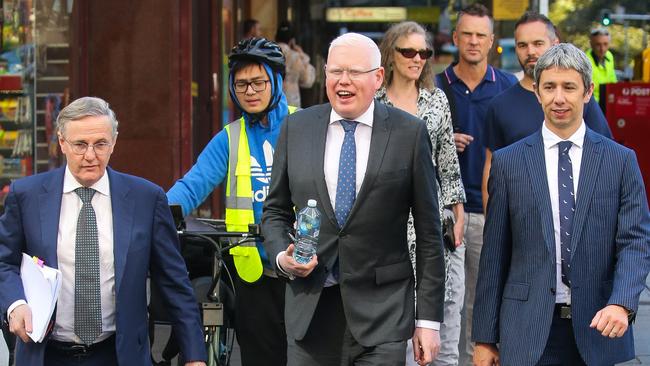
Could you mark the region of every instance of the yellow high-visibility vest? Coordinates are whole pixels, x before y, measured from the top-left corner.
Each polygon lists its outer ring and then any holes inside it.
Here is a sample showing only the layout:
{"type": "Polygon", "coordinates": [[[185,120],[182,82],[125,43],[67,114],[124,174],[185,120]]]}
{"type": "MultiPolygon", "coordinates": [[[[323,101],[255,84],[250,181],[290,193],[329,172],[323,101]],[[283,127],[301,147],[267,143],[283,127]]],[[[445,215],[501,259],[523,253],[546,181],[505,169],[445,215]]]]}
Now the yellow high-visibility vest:
{"type": "MultiPolygon", "coordinates": [[[[248,232],[248,224],[255,224],[252,199],[253,193],[251,175],[251,157],[245,125],[245,121],[243,117],[225,126],[229,143],[229,160],[226,186],[225,219],[227,232],[248,232]]],[[[239,277],[246,282],[252,283],[256,281],[262,276],[263,270],[262,261],[256,246],[255,242],[248,242],[232,248],[230,250],[239,277]]],[[[289,106],[288,112],[290,114],[296,111],[297,107],[289,106]]]]}
{"type": "Polygon", "coordinates": [[[609,51],[606,52],[604,62],[603,64],[598,63],[594,58],[592,49],[587,51],[586,54],[592,65],[592,80],[594,84],[594,89],[593,96],[596,101],[600,101],[600,85],[610,83],[617,83],[617,78],[615,72],[613,54],[609,51]]]}

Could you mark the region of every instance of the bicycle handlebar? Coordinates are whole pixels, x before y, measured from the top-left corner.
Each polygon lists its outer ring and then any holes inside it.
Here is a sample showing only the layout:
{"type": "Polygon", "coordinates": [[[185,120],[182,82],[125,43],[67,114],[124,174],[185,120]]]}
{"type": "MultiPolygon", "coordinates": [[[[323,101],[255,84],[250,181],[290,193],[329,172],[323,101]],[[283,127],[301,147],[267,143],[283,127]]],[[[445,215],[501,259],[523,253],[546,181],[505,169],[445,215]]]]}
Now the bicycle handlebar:
{"type": "Polygon", "coordinates": [[[193,237],[202,239],[209,243],[213,246],[215,250],[221,254],[225,253],[232,248],[248,242],[255,241],[263,238],[259,235],[252,235],[248,233],[244,233],[240,232],[239,233],[229,232],[201,233],[192,232],[186,231],[179,231],[178,233],[180,237],[193,237]],[[214,237],[218,239],[226,237],[239,238],[243,238],[236,242],[231,244],[224,247],[220,246],[212,237],[214,237]]]}

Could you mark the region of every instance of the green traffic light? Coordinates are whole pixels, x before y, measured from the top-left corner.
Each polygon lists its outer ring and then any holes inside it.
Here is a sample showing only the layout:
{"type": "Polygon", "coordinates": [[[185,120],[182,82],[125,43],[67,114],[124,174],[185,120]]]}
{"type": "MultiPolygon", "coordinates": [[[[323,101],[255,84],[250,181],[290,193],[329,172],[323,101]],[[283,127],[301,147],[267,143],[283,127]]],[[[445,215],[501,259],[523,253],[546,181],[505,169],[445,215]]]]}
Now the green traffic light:
{"type": "Polygon", "coordinates": [[[604,26],[609,26],[611,23],[611,15],[610,17],[611,11],[608,9],[602,9],[600,10],[600,14],[601,24],[604,26]]]}

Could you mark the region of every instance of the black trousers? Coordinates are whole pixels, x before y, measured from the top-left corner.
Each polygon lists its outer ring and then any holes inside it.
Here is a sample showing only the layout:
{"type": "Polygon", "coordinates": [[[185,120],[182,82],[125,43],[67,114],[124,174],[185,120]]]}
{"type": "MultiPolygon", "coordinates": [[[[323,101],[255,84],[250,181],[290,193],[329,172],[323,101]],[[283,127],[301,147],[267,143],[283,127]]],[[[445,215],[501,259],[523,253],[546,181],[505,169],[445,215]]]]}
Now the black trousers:
{"type": "Polygon", "coordinates": [[[16,341],[16,337],[9,331],[9,326],[5,327],[3,322],[3,324],[1,327],[2,332],[5,343],[6,343],[9,355],[9,361],[8,365],[12,365],[13,361],[16,341]]]}
{"type": "Polygon", "coordinates": [[[282,279],[263,276],[256,282],[251,284],[243,281],[235,273],[233,273],[236,293],[235,318],[235,330],[241,353],[242,366],[266,366],[271,365],[284,366],[287,362],[287,351],[286,333],[284,319],[284,311],[286,282],[282,279]]]}
{"type": "Polygon", "coordinates": [[[554,313],[550,332],[545,349],[540,360],[537,364],[539,366],[579,366],[586,365],[579,353],[575,339],[571,319],[566,319],[560,318],[560,313],[557,306],[554,313]]]}
{"type": "MultiPolygon", "coordinates": [[[[313,319],[306,335],[302,340],[288,339],[288,366],[311,366],[315,365],[322,366],[397,366],[405,364],[406,354],[406,341],[385,343],[371,347],[367,347],[360,345],[350,332],[345,318],[339,285],[323,288],[313,319]]],[[[381,322],[381,318],[375,321],[381,322]]]]}

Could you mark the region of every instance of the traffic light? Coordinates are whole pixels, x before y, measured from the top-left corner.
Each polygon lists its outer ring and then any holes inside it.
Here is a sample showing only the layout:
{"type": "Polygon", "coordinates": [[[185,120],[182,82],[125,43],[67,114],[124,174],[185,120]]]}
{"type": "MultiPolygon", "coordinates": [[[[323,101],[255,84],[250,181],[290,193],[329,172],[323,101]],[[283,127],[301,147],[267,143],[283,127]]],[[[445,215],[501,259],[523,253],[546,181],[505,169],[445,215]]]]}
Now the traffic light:
{"type": "Polygon", "coordinates": [[[611,11],[608,9],[602,9],[600,13],[601,24],[604,26],[609,26],[611,23],[611,11]]]}

